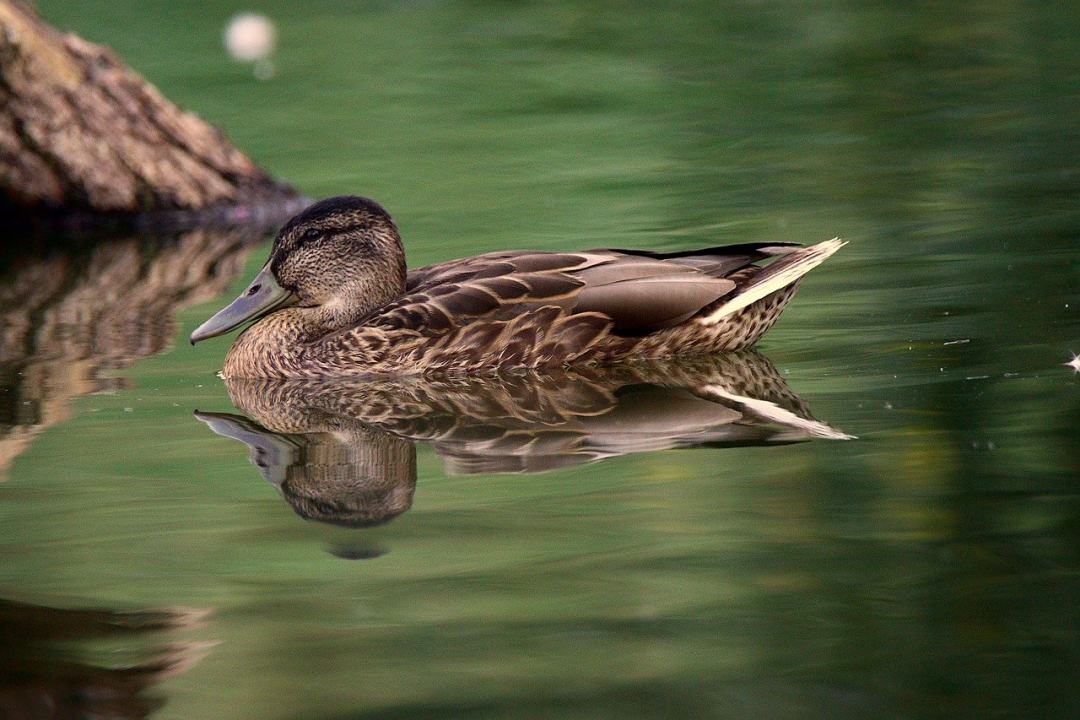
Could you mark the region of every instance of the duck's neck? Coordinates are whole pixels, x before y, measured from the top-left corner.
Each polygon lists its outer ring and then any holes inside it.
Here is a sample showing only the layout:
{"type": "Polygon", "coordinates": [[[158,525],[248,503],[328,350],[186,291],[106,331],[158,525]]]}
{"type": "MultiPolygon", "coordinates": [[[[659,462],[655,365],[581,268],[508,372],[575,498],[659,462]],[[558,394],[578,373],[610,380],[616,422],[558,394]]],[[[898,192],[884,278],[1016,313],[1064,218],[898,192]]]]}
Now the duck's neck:
{"type": "Polygon", "coordinates": [[[320,306],[291,308],[284,311],[289,322],[296,326],[297,340],[309,343],[315,341],[332,332],[355,326],[375,308],[362,304],[338,302],[331,302],[320,306]]]}
{"type": "Polygon", "coordinates": [[[304,377],[317,370],[325,363],[333,360],[335,356],[324,357],[325,343],[320,341],[330,342],[329,336],[340,330],[355,327],[374,309],[357,304],[328,303],[313,307],[295,307],[277,311],[255,323],[237,338],[226,357],[223,373],[226,378],[257,377],[304,377]]]}
{"type": "MultiPolygon", "coordinates": [[[[404,256],[401,252],[385,259],[385,266],[373,268],[341,286],[332,297],[318,305],[307,307],[293,307],[277,311],[258,321],[236,339],[226,358],[224,372],[225,377],[296,377],[315,376],[341,360],[340,343],[335,340],[337,331],[358,327],[373,312],[400,297],[405,292],[406,276],[404,256]]],[[[366,357],[360,349],[352,348],[348,354],[349,369],[359,371],[365,362],[378,358],[366,357]]],[[[384,331],[369,327],[368,332],[380,334],[384,331]]]]}
{"type": "Polygon", "coordinates": [[[285,342],[310,344],[335,331],[354,326],[371,311],[341,305],[327,304],[313,307],[297,307],[285,309],[274,313],[255,324],[248,332],[259,330],[273,334],[277,343],[285,342]]]}

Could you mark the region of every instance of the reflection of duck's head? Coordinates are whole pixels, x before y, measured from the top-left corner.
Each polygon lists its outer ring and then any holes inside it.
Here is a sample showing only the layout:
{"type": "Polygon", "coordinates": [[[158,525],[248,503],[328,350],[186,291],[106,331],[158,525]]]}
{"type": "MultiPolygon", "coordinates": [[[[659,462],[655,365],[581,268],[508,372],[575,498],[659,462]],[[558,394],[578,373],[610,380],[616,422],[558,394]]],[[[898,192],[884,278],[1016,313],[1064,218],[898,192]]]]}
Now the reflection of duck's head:
{"type": "Polygon", "coordinates": [[[309,435],[302,462],[288,468],[282,490],[288,502],[299,515],[309,519],[355,527],[370,526],[388,521],[408,510],[412,504],[416,478],[415,448],[412,443],[380,431],[361,427],[338,432],[309,435]]]}
{"type": "Polygon", "coordinates": [[[237,299],[198,328],[191,336],[192,343],[229,332],[245,322],[263,317],[277,310],[295,305],[313,310],[305,316],[308,324],[314,323],[325,329],[341,327],[398,297],[405,291],[406,261],[400,237],[390,215],[374,201],[358,197],[338,197],[316,203],[290,220],[277,234],[268,263],[237,299]]]}
{"type": "Polygon", "coordinates": [[[411,508],[416,478],[415,448],[411,442],[359,424],[321,423],[313,415],[306,418],[310,432],[274,432],[240,415],[196,412],[196,416],[218,434],[241,441],[250,447],[252,463],[258,466],[264,478],[279,488],[284,498],[298,515],[308,519],[352,527],[370,526],[390,520],[411,508]]]}

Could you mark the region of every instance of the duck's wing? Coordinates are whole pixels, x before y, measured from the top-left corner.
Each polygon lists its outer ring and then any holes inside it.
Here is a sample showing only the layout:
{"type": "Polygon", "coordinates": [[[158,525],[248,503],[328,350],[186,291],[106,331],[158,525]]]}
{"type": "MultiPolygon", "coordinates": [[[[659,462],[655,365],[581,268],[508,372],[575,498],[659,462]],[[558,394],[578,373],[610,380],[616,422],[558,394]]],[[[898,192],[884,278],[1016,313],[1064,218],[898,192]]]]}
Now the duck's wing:
{"type": "MultiPolygon", "coordinates": [[[[410,271],[405,296],[380,311],[365,324],[396,330],[413,330],[426,335],[443,335],[484,320],[508,323],[547,307],[558,308],[556,316],[587,315],[605,319],[610,330],[620,334],[639,335],[678,324],[734,290],[737,283],[723,275],[769,255],[752,246],[734,246],[731,253],[721,254],[718,249],[667,255],[642,251],[599,250],[577,253],[502,252],[453,261],[410,271]]],[[[535,320],[550,321],[549,313],[540,313],[535,320]]]]}
{"type": "Polygon", "coordinates": [[[746,243],[683,251],[663,252],[644,250],[609,250],[604,252],[647,258],[687,266],[714,277],[726,277],[752,264],[790,254],[804,247],[798,243],[778,242],[768,243],[746,243]]]}
{"type": "Polygon", "coordinates": [[[433,368],[467,367],[480,363],[489,366],[549,366],[584,358],[610,330],[611,319],[598,313],[574,312],[577,295],[584,283],[571,272],[609,261],[607,256],[595,257],[589,254],[529,253],[502,253],[459,260],[410,273],[406,295],[366,319],[363,325],[401,336],[416,335],[427,339],[410,350],[415,360],[433,368]]]}

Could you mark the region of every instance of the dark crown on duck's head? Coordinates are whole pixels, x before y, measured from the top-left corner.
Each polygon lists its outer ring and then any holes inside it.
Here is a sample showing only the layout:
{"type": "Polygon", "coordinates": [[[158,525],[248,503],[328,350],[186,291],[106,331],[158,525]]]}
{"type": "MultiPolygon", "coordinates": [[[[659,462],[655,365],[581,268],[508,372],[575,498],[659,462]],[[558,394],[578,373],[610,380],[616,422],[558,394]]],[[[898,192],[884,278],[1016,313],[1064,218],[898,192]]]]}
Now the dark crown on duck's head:
{"type": "Polygon", "coordinates": [[[373,200],[358,196],[337,196],[314,203],[290,219],[279,231],[278,242],[294,237],[308,230],[324,229],[330,231],[339,232],[351,229],[349,225],[364,225],[379,220],[392,226],[393,222],[389,214],[383,207],[373,200]]]}

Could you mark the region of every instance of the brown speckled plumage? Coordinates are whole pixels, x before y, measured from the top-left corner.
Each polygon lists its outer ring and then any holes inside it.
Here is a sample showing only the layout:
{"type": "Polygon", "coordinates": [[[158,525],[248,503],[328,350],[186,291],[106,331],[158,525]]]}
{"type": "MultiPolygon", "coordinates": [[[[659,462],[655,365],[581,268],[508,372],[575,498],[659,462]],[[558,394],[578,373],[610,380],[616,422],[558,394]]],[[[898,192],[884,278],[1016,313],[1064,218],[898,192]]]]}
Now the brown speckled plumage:
{"type": "Polygon", "coordinates": [[[347,197],[321,201],[291,220],[279,234],[266,267],[296,305],[272,310],[241,335],[229,351],[223,373],[227,377],[306,378],[373,374],[448,373],[521,368],[544,368],[734,350],[752,345],[772,326],[805,274],[843,245],[835,240],[809,247],[783,243],[748,244],[672,253],[599,249],[574,253],[497,252],[405,272],[404,251],[391,217],[371,200],[347,197]]]}

